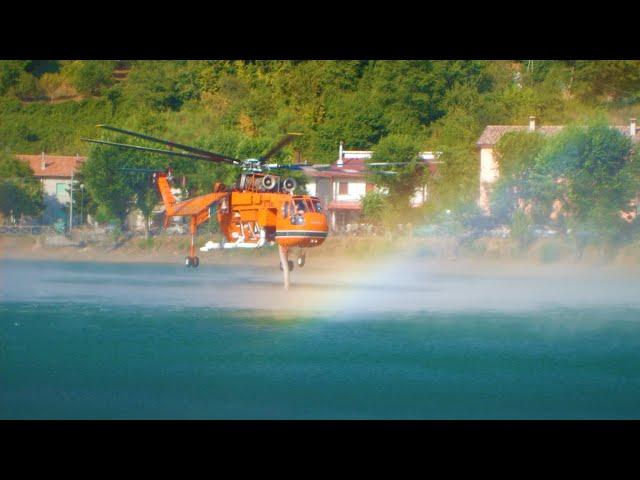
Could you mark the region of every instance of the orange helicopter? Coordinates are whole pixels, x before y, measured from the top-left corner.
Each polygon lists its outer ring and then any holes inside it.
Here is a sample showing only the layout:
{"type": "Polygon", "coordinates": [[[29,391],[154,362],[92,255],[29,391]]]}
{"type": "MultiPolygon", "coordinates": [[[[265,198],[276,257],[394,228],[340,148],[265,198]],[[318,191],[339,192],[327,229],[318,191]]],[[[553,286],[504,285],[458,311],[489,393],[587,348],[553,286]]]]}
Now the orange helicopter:
{"type": "Polygon", "coordinates": [[[328,224],[326,215],[318,198],[310,195],[293,195],[297,184],[293,178],[282,178],[269,172],[276,169],[302,170],[305,166],[269,164],[268,159],[301,134],[289,133],[260,158],[242,160],[139,133],[106,125],[97,125],[101,128],[163,144],[182,151],[175,151],[83,138],[83,141],[180,157],[241,166],[242,171],[236,183],[230,187],[218,182],[214,184],[213,192],[178,202],[171,190],[172,172],[170,168],[165,171],[141,169],[131,169],[152,174],[165,207],[164,228],[168,226],[171,217],[189,217],[191,241],[189,253],[185,260],[185,266],[197,268],[199,264],[194,242],[198,226],[210,219],[214,208],[224,238],[218,243],[209,241],[200,250],[240,248],[257,248],[277,244],[280,258],[280,267],[283,271],[285,289],[289,288],[289,274],[294,264],[288,257],[290,249],[299,247],[297,265],[303,267],[306,260],[306,249],[321,246],[328,234],[328,224]]]}

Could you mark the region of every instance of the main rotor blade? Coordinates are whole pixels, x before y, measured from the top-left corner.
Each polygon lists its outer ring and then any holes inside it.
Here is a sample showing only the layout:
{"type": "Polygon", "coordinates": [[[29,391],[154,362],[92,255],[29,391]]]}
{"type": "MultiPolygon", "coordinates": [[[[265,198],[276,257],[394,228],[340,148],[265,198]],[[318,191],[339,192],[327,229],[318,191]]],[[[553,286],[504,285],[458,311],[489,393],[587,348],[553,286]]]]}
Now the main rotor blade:
{"type": "Polygon", "coordinates": [[[97,125],[97,127],[141,138],[149,141],[161,143],[170,147],[174,147],[197,155],[202,158],[218,162],[224,162],[234,164],[239,164],[242,162],[235,158],[226,156],[216,153],[181,144],[139,133],[107,125],[97,125]]]}
{"type": "Polygon", "coordinates": [[[120,170],[123,171],[130,173],[140,173],[149,174],[163,172],[163,170],[157,169],[146,168],[128,167],[121,167],[120,170]]]}
{"type": "MultiPolygon", "coordinates": [[[[349,171],[347,164],[346,167],[348,168],[341,167],[334,164],[315,164],[311,165],[306,165],[306,167],[312,168],[318,170],[332,170],[349,171]]],[[[413,162],[365,162],[365,167],[379,167],[383,166],[406,165],[413,162]]],[[[428,160],[420,160],[415,162],[416,165],[424,164],[439,163],[443,163],[442,161],[428,160]]]]}
{"type": "Polygon", "coordinates": [[[208,160],[210,159],[197,155],[188,153],[169,151],[170,150],[159,149],[119,143],[85,138],[81,138],[81,140],[92,143],[101,144],[142,151],[153,153],[166,154],[166,155],[204,160],[208,160]]]}
{"type": "Polygon", "coordinates": [[[332,165],[330,164],[311,164],[309,165],[304,165],[305,167],[310,168],[317,170],[326,170],[332,168],[332,165]]]}
{"type": "Polygon", "coordinates": [[[267,165],[263,165],[269,169],[273,169],[294,170],[303,170],[305,166],[306,167],[310,167],[308,165],[300,164],[265,164],[267,165]]]}
{"type": "Polygon", "coordinates": [[[289,133],[283,137],[277,144],[272,147],[269,151],[259,158],[260,161],[263,162],[267,160],[282,149],[286,145],[296,138],[303,135],[300,133],[289,133]]]}

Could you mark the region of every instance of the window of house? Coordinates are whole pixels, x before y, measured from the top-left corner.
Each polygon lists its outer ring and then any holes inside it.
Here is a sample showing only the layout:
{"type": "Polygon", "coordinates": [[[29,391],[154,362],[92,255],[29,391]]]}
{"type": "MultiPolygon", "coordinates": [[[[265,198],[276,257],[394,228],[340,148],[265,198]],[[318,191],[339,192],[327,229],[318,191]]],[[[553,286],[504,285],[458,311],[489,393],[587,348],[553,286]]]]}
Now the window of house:
{"type": "Polygon", "coordinates": [[[56,186],[56,196],[59,198],[63,197],[67,195],[67,185],[64,183],[57,183],[56,186]]]}
{"type": "Polygon", "coordinates": [[[347,195],[348,193],[348,182],[339,182],[338,189],[339,187],[339,195],[347,195]]]}

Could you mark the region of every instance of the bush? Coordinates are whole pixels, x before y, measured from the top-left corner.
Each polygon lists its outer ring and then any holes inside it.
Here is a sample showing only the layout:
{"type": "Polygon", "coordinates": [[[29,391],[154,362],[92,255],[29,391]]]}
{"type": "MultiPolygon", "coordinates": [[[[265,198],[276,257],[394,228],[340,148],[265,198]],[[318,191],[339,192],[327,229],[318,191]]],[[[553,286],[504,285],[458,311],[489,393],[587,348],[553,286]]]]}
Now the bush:
{"type": "Polygon", "coordinates": [[[62,84],[64,79],[60,74],[52,73],[45,73],[38,81],[39,86],[42,90],[49,98],[53,98],[55,95],[55,93],[62,84]]]}
{"type": "Polygon", "coordinates": [[[72,61],[63,66],[62,72],[79,92],[88,95],[97,95],[101,93],[103,88],[108,87],[112,82],[112,74],[116,64],[116,61],[72,61]]]}
{"type": "Polygon", "coordinates": [[[517,241],[519,247],[523,249],[528,246],[533,239],[533,236],[531,231],[532,223],[530,217],[521,209],[517,209],[513,215],[511,226],[511,235],[513,239],[517,241]]]}
{"type": "Polygon", "coordinates": [[[33,177],[33,172],[27,164],[8,154],[0,153],[0,213],[6,219],[13,217],[17,220],[24,216],[34,216],[39,214],[43,208],[43,201],[42,184],[33,177]]]}
{"type": "Polygon", "coordinates": [[[19,98],[27,100],[34,100],[42,97],[43,93],[38,84],[36,77],[27,72],[21,72],[17,84],[13,87],[14,92],[19,98]]]}
{"type": "Polygon", "coordinates": [[[375,190],[368,191],[362,199],[362,205],[364,217],[367,222],[374,224],[379,224],[383,219],[386,202],[385,201],[387,196],[375,190]]]}
{"type": "Polygon", "coordinates": [[[2,60],[0,63],[0,95],[4,95],[13,87],[18,83],[28,61],[18,60],[2,60]]]}
{"type": "Polygon", "coordinates": [[[143,249],[150,249],[154,247],[155,243],[154,238],[151,237],[147,239],[142,239],[137,242],[137,244],[138,248],[143,249]]]}

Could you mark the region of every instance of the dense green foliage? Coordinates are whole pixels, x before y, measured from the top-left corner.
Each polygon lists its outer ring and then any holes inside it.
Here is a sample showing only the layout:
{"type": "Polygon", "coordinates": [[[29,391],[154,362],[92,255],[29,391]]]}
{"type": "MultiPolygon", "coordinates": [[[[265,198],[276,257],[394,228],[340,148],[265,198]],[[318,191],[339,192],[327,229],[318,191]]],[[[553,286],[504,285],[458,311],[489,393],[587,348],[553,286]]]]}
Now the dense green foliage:
{"type": "MultiPolygon", "coordinates": [[[[400,143],[411,144],[412,151],[426,150],[442,152],[438,175],[427,178],[430,200],[424,210],[434,212],[465,207],[476,200],[479,165],[475,143],[487,124],[525,124],[528,116],[534,114],[545,124],[581,123],[599,113],[618,123],[640,113],[640,61],[426,61],[332,61],[185,61],[26,61],[0,61],[0,148],[16,153],[88,154],[91,146],[80,141],[80,137],[115,137],[96,130],[95,124],[107,123],[173,139],[241,158],[256,157],[285,132],[298,131],[305,135],[280,153],[278,161],[290,160],[295,149],[310,163],[334,161],[341,139],[347,149],[375,149],[377,158],[392,161],[404,156],[400,143]]],[[[95,169],[96,179],[85,181],[95,203],[105,215],[122,216],[131,206],[128,199],[116,201],[107,192],[125,192],[136,198],[136,187],[115,167],[131,157],[98,149],[91,151],[97,165],[87,167],[87,176],[95,169]],[[111,175],[113,186],[105,184],[106,175],[111,175]],[[98,194],[98,184],[106,189],[98,194]]],[[[548,181],[551,170],[521,168],[540,155],[536,138],[531,136],[523,151],[504,158],[507,169],[539,176],[539,181],[525,183],[536,188],[525,193],[541,211],[533,214],[542,217],[553,189],[548,181]]],[[[172,162],[178,174],[187,174],[189,192],[207,190],[213,181],[232,182],[236,171],[227,167],[187,161],[172,162]]],[[[568,192],[581,219],[578,185],[588,184],[568,165],[576,190],[568,192]]],[[[618,171],[588,164],[570,164],[598,176],[618,171]]],[[[134,159],[137,165],[165,165],[167,161],[147,156],[134,159]]],[[[576,138],[571,144],[581,152],[597,152],[596,147],[576,138]]],[[[413,166],[395,176],[400,179],[418,180],[413,166]]],[[[599,193],[615,199],[629,188],[620,186],[618,190],[599,193]]],[[[390,195],[401,191],[387,179],[390,195]]]]}
{"type": "Polygon", "coordinates": [[[371,166],[371,181],[383,189],[386,193],[383,197],[373,195],[368,199],[364,214],[392,222],[399,223],[412,220],[412,212],[410,200],[417,188],[427,183],[429,178],[429,170],[421,163],[418,155],[422,146],[418,140],[410,135],[398,134],[389,134],[374,146],[374,152],[369,163],[386,162],[399,162],[403,165],[371,166]],[[384,200],[380,206],[380,198],[384,200]]]}
{"type": "Polygon", "coordinates": [[[141,210],[144,216],[148,218],[153,208],[158,201],[148,174],[126,171],[122,169],[139,167],[150,168],[163,168],[162,160],[136,151],[128,150],[118,150],[103,146],[96,146],[92,152],[91,159],[82,165],[79,177],[86,186],[88,196],[96,202],[99,216],[104,220],[113,218],[122,221],[134,206],[141,210]]]}
{"type": "Polygon", "coordinates": [[[63,77],[66,77],[79,93],[89,95],[96,95],[101,93],[103,89],[111,84],[113,71],[116,65],[115,61],[70,61],[63,64],[61,71],[63,77]]]}
{"type": "Polygon", "coordinates": [[[0,156],[0,213],[3,217],[3,221],[18,220],[24,216],[36,216],[42,209],[42,187],[40,182],[33,178],[33,172],[29,166],[25,163],[8,154],[2,153],[0,156]]]}
{"type": "Polygon", "coordinates": [[[372,224],[381,224],[385,218],[386,206],[388,205],[386,195],[376,190],[371,190],[365,194],[362,199],[363,215],[366,221],[372,224]]]}
{"type": "Polygon", "coordinates": [[[586,126],[570,126],[555,136],[546,138],[524,132],[505,135],[497,146],[501,171],[501,177],[492,196],[494,214],[504,221],[512,221],[512,231],[516,231],[523,239],[526,235],[523,225],[533,222],[540,224],[554,223],[550,218],[558,201],[561,206],[554,221],[558,224],[568,224],[579,236],[588,237],[597,243],[613,244],[625,239],[635,226],[637,220],[632,223],[626,222],[622,215],[632,209],[630,202],[640,190],[640,158],[632,147],[632,141],[616,129],[612,129],[605,120],[597,120],[586,126]]]}
{"type": "Polygon", "coordinates": [[[556,188],[556,197],[566,200],[566,207],[572,223],[577,227],[596,233],[600,239],[610,243],[619,239],[628,226],[619,213],[630,210],[629,201],[640,191],[639,158],[637,153],[633,155],[631,141],[617,130],[610,128],[605,122],[599,121],[586,128],[573,127],[568,129],[549,141],[538,157],[537,168],[544,177],[562,179],[554,184],[556,188]]]}
{"type": "Polygon", "coordinates": [[[493,214],[502,221],[509,223],[513,218],[521,219],[513,215],[525,205],[531,205],[531,215],[536,223],[543,224],[548,222],[553,203],[557,196],[555,178],[549,175],[542,175],[536,165],[536,159],[545,145],[547,139],[541,134],[525,132],[512,132],[504,135],[496,146],[497,159],[500,167],[500,177],[494,188],[491,198],[493,214]]]}

